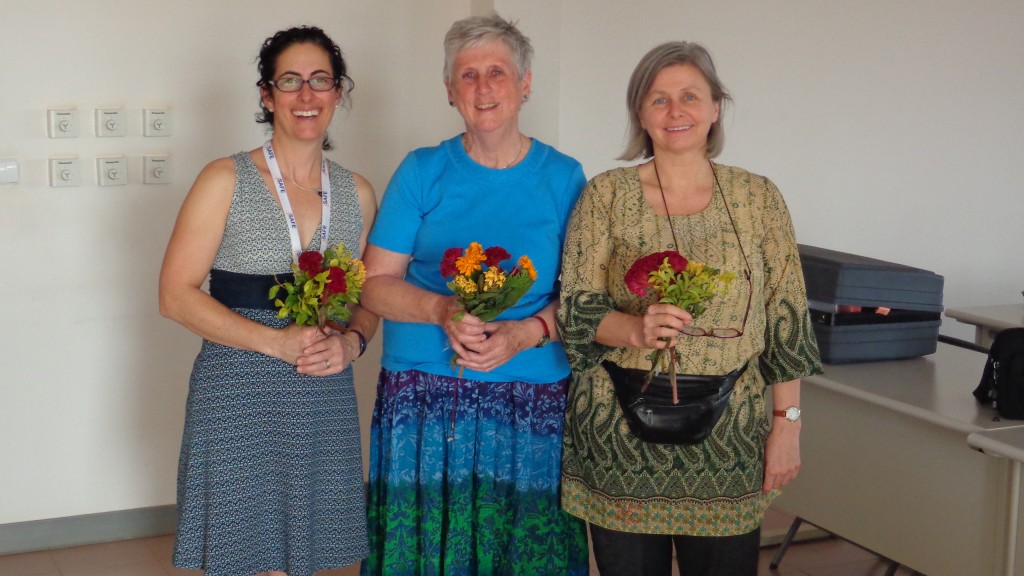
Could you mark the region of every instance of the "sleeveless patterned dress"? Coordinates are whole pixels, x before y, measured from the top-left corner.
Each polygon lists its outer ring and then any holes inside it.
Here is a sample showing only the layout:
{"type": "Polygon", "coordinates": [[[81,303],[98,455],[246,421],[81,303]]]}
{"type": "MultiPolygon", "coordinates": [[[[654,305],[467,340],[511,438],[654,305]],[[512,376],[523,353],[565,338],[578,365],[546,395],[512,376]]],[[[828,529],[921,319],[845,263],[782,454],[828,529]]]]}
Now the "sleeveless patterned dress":
{"type": "MultiPolygon", "coordinates": [[[[366,556],[368,550],[359,421],[351,366],[338,376],[318,377],[299,375],[292,365],[259,353],[232,348],[204,340],[191,375],[178,474],[178,526],[173,559],[177,567],[205,570],[205,576],[237,576],[272,570],[286,571],[290,576],[309,576],[316,571],[353,564],[366,556]]],[[[213,265],[215,270],[252,275],[290,274],[291,252],[285,217],[248,153],[234,154],[237,180],[225,232],[213,265]]],[[[332,199],[330,245],[341,241],[357,256],[362,219],[352,173],[332,162],[330,168],[332,199]]],[[[235,312],[266,325],[283,328],[289,321],[279,320],[268,298],[269,306],[233,308],[235,312]]],[[[307,249],[320,249],[318,232],[307,249]]]]}

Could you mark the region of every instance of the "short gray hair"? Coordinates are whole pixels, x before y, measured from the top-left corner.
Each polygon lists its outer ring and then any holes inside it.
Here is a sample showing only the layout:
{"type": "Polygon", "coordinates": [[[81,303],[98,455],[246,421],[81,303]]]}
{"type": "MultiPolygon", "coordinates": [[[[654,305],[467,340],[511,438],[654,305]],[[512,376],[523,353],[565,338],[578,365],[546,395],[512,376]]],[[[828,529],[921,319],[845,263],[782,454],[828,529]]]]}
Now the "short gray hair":
{"type": "Polygon", "coordinates": [[[446,81],[451,81],[451,67],[456,55],[463,49],[479,46],[490,42],[501,41],[508,47],[521,80],[531,69],[531,61],[533,54],[533,49],[529,39],[518,30],[515,23],[504,19],[494,14],[489,16],[481,16],[469,17],[455,22],[446,33],[444,41],[444,77],[446,81]]]}
{"type": "Polygon", "coordinates": [[[676,41],[661,44],[650,50],[638,63],[631,76],[627,89],[626,100],[629,115],[628,130],[628,139],[625,150],[618,159],[626,161],[650,158],[654,155],[653,144],[649,135],[641,124],[640,113],[644,99],[659,72],[668,66],[688,64],[697,68],[711,87],[712,100],[720,106],[718,119],[710,128],[707,139],[706,155],[709,159],[718,156],[724,148],[725,136],[722,121],[726,104],[733,100],[718,77],[709,52],[700,44],[683,41],[676,41]]]}

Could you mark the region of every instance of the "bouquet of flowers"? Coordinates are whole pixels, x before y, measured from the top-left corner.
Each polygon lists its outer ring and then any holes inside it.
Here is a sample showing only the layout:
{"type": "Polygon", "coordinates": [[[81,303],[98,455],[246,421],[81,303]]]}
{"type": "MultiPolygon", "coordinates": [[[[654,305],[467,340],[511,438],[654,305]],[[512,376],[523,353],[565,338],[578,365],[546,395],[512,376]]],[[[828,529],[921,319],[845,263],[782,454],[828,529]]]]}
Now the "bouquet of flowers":
{"type": "Polygon", "coordinates": [[[538,275],[531,260],[526,255],[520,256],[517,266],[507,273],[499,266],[500,262],[510,258],[510,254],[500,246],[483,249],[481,244],[472,242],[467,249],[453,248],[446,250],[440,266],[442,277],[455,276],[447,285],[456,295],[459,303],[463,309],[452,319],[458,321],[467,312],[485,321],[490,321],[514,305],[529,291],[538,275]]]}
{"type": "MultiPolygon", "coordinates": [[[[455,294],[462,309],[452,319],[457,322],[467,313],[489,322],[516,304],[531,288],[537,277],[537,272],[528,256],[524,255],[519,258],[518,265],[507,272],[498,264],[510,258],[510,254],[501,246],[494,246],[484,250],[481,244],[472,241],[467,249],[451,248],[445,251],[440,267],[442,278],[455,277],[446,284],[455,294]]],[[[452,363],[453,367],[458,356],[453,356],[452,363]]]]}
{"type": "MultiPolygon", "coordinates": [[[[706,309],[706,304],[720,294],[725,294],[735,277],[734,273],[722,273],[716,268],[688,260],[676,251],[665,251],[638,258],[626,273],[624,279],[629,290],[638,296],[645,297],[653,290],[657,294],[658,302],[672,304],[689,312],[695,321],[706,309]]],[[[674,381],[679,358],[677,349],[673,346],[666,349],[656,349],[652,357],[652,366],[644,383],[649,383],[651,378],[662,370],[666,371],[674,381]]]]}
{"type": "Polygon", "coordinates": [[[337,321],[347,322],[350,317],[349,303],[357,303],[365,277],[365,267],[361,261],[353,256],[340,242],[335,250],[330,248],[321,253],[317,251],[305,251],[300,254],[297,264],[292,264],[294,279],[290,282],[278,282],[270,288],[269,295],[279,309],[278,318],[290,317],[299,325],[317,326],[323,331],[327,326],[341,332],[346,331],[337,321]],[[286,294],[283,300],[277,297],[282,288],[286,294]]]}

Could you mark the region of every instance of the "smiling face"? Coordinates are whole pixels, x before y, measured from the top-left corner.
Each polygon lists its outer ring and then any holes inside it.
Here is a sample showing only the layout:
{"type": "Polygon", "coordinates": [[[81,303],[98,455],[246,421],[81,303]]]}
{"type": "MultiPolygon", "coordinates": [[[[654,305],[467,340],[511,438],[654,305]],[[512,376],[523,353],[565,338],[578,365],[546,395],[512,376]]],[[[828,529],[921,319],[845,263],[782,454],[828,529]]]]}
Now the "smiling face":
{"type": "Polygon", "coordinates": [[[463,49],[456,54],[451,65],[451,75],[445,81],[449,99],[461,114],[469,131],[486,132],[507,128],[518,130],[518,111],[530,89],[531,72],[521,78],[510,51],[503,41],[494,41],[463,49]]]}
{"type": "Polygon", "coordinates": [[[666,66],[656,76],[642,102],[640,113],[641,125],[651,138],[656,156],[659,151],[672,153],[695,152],[706,154],[708,134],[712,125],[719,117],[720,105],[713,100],[711,87],[699,69],[689,64],[666,66]]]}
{"type": "MultiPolygon", "coordinates": [[[[324,92],[313,91],[305,82],[299,91],[287,93],[271,87],[262,89],[263,102],[268,109],[274,112],[274,133],[301,139],[322,140],[329,126],[336,106],[341,103],[342,91],[340,87],[324,92]]],[[[284,49],[276,60],[274,81],[290,77],[306,80],[316,77],[335,77],[328,53],[316,44],[299,42],[284,49]]]]}

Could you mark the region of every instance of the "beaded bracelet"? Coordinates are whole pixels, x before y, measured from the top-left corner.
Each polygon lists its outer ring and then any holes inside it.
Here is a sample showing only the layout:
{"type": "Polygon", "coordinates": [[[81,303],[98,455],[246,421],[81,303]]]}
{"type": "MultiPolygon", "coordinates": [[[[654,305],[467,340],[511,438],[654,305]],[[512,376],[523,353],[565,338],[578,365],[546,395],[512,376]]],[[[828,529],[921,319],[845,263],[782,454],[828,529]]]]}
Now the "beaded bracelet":
{"type": "Polygon", "coordinates": [[[358,330],[350,328],[348,331],[356,334],[359,341],[359,351],[357,357],[361,357],[364,353],[366,349],[367,345],[367,341],[364,335],[358,330]]]}

